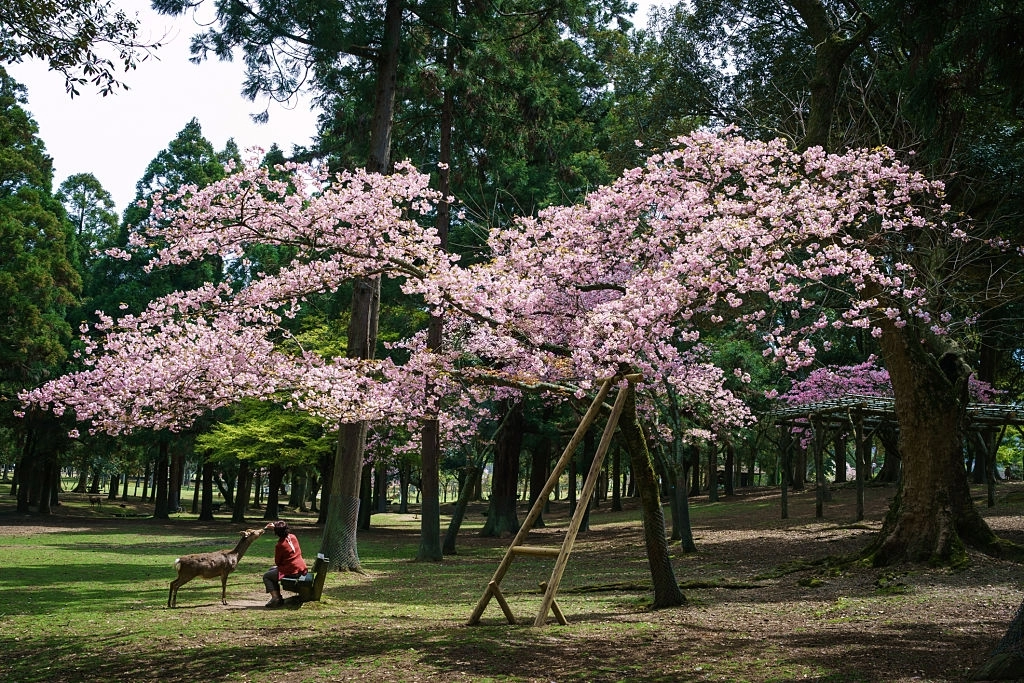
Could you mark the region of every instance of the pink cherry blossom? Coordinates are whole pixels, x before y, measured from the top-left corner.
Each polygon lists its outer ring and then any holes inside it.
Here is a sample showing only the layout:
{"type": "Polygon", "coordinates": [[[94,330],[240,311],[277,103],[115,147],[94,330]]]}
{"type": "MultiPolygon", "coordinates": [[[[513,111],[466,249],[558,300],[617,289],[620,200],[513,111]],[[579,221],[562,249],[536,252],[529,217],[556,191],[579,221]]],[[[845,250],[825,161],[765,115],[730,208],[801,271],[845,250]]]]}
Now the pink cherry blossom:
{"type": "Polygon", "coordinates": [[[727,131],[695,133],[575,205],[550,208],[489,231],[490,259],[467,267],[439,249],[429,218],[442,198],[428,187],[429,177],[404,164],[386,176],[357,171],[330,177],[316,167],[291,163],[276,175],[252,163],[208,187],[154,196],[152,219],[133,234],[129,251],[156,248],[154,266],[186,263],[211,255],[238,262],[251,244],[289,245],[296,255],[275,274],[246,271],[245,279],[177,293],[153,301],[141,315],[105,318],[87,332],[83,370],[21,395],[23,401],[59,412],[69,409],[94,429],[117,433],[140,427],[182,429],[205,411],[248,397],[281,401],[335,423],[364,419],[413,425],[427,415],[440,414],[453,439],[480,420],[476,406],[488,399],[532,389],[557,400],[585,394],[598,378],[625,371],[643,374],[641,388],[655,393],[667,386],[714,419],[713,431],[746,424],[752,416],[724,386],[727,371],[702,360],[702,335],[711,327],[734,324],[759,337],[766,355],[794,370],[811,364],[828,330],[850,327],[874,330],[873,317],[883,315],[899,323],[929,319],[928,285],[891,247],[906,230],[931,230],[942,240],[942,187],[909,170],[887,148],[830,155],[817,148],[796,154],[782,141],[752,142],[727,131]],[[430,352],[419,335],[402,343],[410,358],[403,364],[318,357],[288,335],[281,322],[301,310],[307,297],[372,274],[395,279],[446,318],[444,346],[430,352]],[[827,295],[829,315],[818,307],[827,295]]]}

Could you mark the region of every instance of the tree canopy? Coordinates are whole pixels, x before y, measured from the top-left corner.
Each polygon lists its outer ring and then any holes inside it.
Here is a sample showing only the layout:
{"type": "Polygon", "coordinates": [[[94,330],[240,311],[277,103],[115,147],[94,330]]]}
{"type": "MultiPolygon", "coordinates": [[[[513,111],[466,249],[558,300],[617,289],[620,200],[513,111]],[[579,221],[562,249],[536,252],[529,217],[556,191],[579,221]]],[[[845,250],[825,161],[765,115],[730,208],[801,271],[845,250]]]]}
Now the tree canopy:
{"type": "Polygon", "coordinates": [[[117,78],[118,67],[128,73],[160,46],[159,42],[145,43],[138,40],[140,26],[137,20],[116,7],[113,0],[6,0],[0,8],[0,62],[19,62],[28,57],[46,60],[51,69],[64,74],[67,92],[73,96],[80,94],[79,88],[87,83],[94,84],[103,96],[124,85],[117,78]]]}

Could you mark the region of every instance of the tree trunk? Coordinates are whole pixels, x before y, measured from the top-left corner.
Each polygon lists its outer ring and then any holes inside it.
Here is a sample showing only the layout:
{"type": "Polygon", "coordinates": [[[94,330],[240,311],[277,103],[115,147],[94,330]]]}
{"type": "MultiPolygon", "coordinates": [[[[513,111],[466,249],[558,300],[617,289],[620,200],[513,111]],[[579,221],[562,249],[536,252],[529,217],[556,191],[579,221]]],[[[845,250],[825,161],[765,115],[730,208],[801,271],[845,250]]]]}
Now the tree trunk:
{"type": "Polygon", "coordinates": [[[447,529],[442,548],[445,555],[457,555],[456,544],[457,535],[465,516],[466,509],[470,500],[475,480],[479,477],[480,467],[467,463],[465,476],[447,529]]]}
{"type": "Polygon", "coordinates": [[[153,464],[148,458],[144,469],[143,486],[143,490],[141,498],[142,501],[147,501],[150,488],[150,482],[153,472],[153,464]]]}
{"type": "Polygon", "coordinates": [[[333,470],[335,466],[335,456],[323,456],[320,461],[321,477],[320,505],[316,524],[322,526],[326,525],[333,477],[333,470]]]}
{"type": "Polygon", "coordinates": [[[622,511],[621,480],[621,459],[622,449],[621,445],[617,445],[613,456],[612,467],[612,511],[622,511]]]}
{"type": "Polygon", "coordinates": [[[358,520],[358,530],[368,530],[371,528],[372,504],[372,484],[373,466],[369,463],[363,465],[361,472],[360,495],[360,510],[358,520]]]}
{"type": "MultiPolygon", "coordinates": [[[[439,424],[435,413],[424,424],[422,432],[421,457],[421,538],[416,560],[421,561],[440,561],[444,555],[440,537],[440,466],[441,452],[439,424]]],[[[454,101],[450,86],[444,89],[440,123],[439,162],[437,171],[439,179],[438,190],[444,198],[450,194],[450,169],[454,112],[454,101]]],[[[437,219],[435,223],[438,240],[437,250],[444,252],[447,248],[450,219],[450,208],[448,202],[440,202],[437,206],[437,219]]],[[[431,315],[428,325],[427,348],[432,351],[441,348],[443,325],[443,319],[439,314],[431,315]]],[[[453,41],[447,47],[445,57],[449,74],[453,71],[454,52],[456,48],[453,41]]],[[[428,384],[427,390],[428,400],[433,392],[433,386],[428,384]]]]}
{"type": "Polygon", "coordinates": [[[690,474],[690,484],[689,497],[699,496],[701,492],[700,481],[700,451],[698,447],[691,449],[691,463],[689,468],[690,474]]]}
{"type": "Polygon", "coordinates": [[[87,492],[88,473],[89,471],[91,459],[89,455],[86,455],[81,457],[78,473],[78,478],[77,483],[72,492],[75,493],[83,494],[87,492]]]}
{"type": "Polygon", "coordinates": [[[1019,681],[1024,680],[1024,602],[1022,602],[1008,628],[1006,633],[983,665],[973,673],[971,680],[984,681],[1019,681]]]}
{"type": "MultiPolygon", "coordinates": [[[[330,559],[331,566],[340,570],[361,571],[356,545],[358,523],[361,471],[367,428],[366,422],[342,425],[331,485],[331,492],[320,552],[330,559]]],[[[367,171],[385,173],[390,169],[390,153],[395,97],[397,86],[399,52],[404,6],[402,0],[386,0],[382,44],[378,55],[373,119],[370,132],[370,154],[367,171]]],[[[359,279],[354,282],[349,326],[347,355],[351,358],[370,359],[375,355],[380,293],[380,278],[359,279]]]]}
{"type": "MultiPolygon", "coordinates": [[[[529,502],[532,507],[546,484],[549,473],[548,472],[551,463],[552,443],[551,438],[542,434],[537,440],[532,453],[530,475],[530,487],[529,502]]],[[[544,528],[543,513],[537,517],[532,528],[544,528]]]]}
{"type": "Polygon", "coordinates": [[[199,521],[211,521],[214,519],[212,503],[213,491],[213,485],[214,465],[207,456],[202,463],[201,476],[201,482],[202,494],[199,521]]]}
{"type": "Polygon", "coordinates": [[[735,496],[735,478],[736,466],[735,447],[730,439],[725,445],[724,480],[725,490],[724,492],[726,496],[735,496]]]}
{"type": "Polygon", "coordinates": [[[813,74],[808,83],[810,94],[810,105],[804,137],[801,146],[803,150],[817,145],[829,150],[829,137],[840,79],[849,57],[857,47],[868,39],[874,27],[872,19],[863,13],[859,13],[843,22],[841,26],[832,25],[830,9],[820,0],[786,0],[788,4],[799,14],[806,27],[814,53],[813,74]]]}
{"type": "Polygon", "coordinates": [[[409,510],[408,506],[409,494],[409,488],[411,477],[411,465],[407,460],[403,459],[399,468],[399,508],[398,512],[401,514],[407,514],[409,510]]]}
{"type": "Polygon", "coordinates": [[[709,502],[718,502],[718,479],[717,462],[718,448],[716,444],[710,444],[708,451],[708,473],[707,471],[709,494],[709,502]]]}
{"type": "Polygon", "coordinates": [[[232,522],[244,522],[250,499],[252,493],[253,477],[249,461],[247,460],[240,460],[236,479],[237,485],[233,503],[226,499],[225,502],[232,507],[232,522]]]}
{"type": "Polygon", "coordinates": [[[898,491],[877,542],[870,549],[875,565],[886,565],[905,561],[955,564],[965,560],[964,542],[990,553],[998,550],[998,540],[975,508],[971,498],[962,456],[964,414],[968,398],[967,382],[970,371],[958,355],[947,353],[937,362],[923,347],[911,327],[897,328],[888,320],[878,321],[884,331],[880,343],[893,387],[896,413],[900,429],[899,444],[903,468],[898,491]]]}
{"type": "Polygon", "coordinates": [[[375,512],[380,513],[387,512],[388,500],[387,496],[388,492],[388,483],[389,477],[387,464],[382,461],[377,463],[374,469],[374,508],[375,512]]]}
{"type": "MultiPolygon", "coordinates": [[[[897,433],[895,429],[887,427],[879,430],[878,434],[883,450],[883,459],[881,467],[875,479],[880,482],[894,483],[899,481],[902,465],[897,433]]],[[[870,469],[868,474],[870,478],[870,469]]]]}
{"type": "MultiPolygon", "coordinates": [[[[580,466],[579,470],[583,473],[584,480],[581,484],[581,490],[586,484],[586,478],[589,474],[593,460],[596,454],[597,447],[595,435],[595,430],[591,429],[584,436],[580,460],[580,466]]],[[[586,507],[582,515],[578,532],[589,532],[589,516],[593,506],[596,495],[592,495],[581,501],[586,507]]],[[[575,506],[572,506],[573,511],[575,512],[575,506]]]]}
{"type": "Polygon", "coordinates": [[[670,560],[663,511],[658,494],[659,490],[654,468],[644,435],[637,418],[634,388],[630,385],[625,390],[629,392],[619,424],[625,446],[630,456],[631,467],[641,501],[644,537],[654,590],[653,608],[665,608],[685,604],[686,600],[679,587],[670,560]]]}
{"type": "MultiPolygon", "coordinates": [[[[688,465],[693,460],[684,456],[676,469],[676,480],[674,492],[678,514],[679,539],[683,552],[689,553],[697,551],[692,530],[692,525],[688,501],[688,465]]],[[[694,450],[700,450],[695,446],[690,446],[694,450]]]]}
{"type": "Polygon", "coordinates": [[[154,506],[154,519],[169,519],[168,488],[169,459],[168,452],[168,440],[166,435],[159,435],[158,457],[155,469],[154,478],[155,501],[154,506]]]}
{"type": "Polygon", "coordinates": [[[479,535],[487,537],[500,537],[507,534],[512,535],[518,532],[520,526],[517,514],[518,494],[519,460],[523,438],[523,403],[516,403],[508,407],[509,412],[494,448],[494,460],[491,496],[487,520],[479,535]]]}
{"type": "Polygon", "coordinates": [[[275,520],[279,519],[279,504],[280,490],[284,475],[284,469],[281,465],[273,464],[269,466],[268,483],[268,494],[263,520],[275,520]]]}
{"type": "Polygon", "coordinates": [[[180,497],[182,484],[184,473],[184,451],[181,441],[176,439],[175,446],[171,451],[168,496],[168,510],[174,512],[178,512],[182,509],[180,497]]]}
{"type": "Polygon", "coordinates": [[[36,469],[38,480],[38,512],[42,515],[48,515],[52,513],[52,508],[55,480],[58,468],[56,460],[56,453],[47,447],[41,454],[37,454],[38,463],[36,469]]]}
{"type": "Polygon", "coordinates": [[[847,479],[847,435],[841,430],[837,430],[833,436],[833,448],[835,471],[835,483],[845,483],[847,479]]]}

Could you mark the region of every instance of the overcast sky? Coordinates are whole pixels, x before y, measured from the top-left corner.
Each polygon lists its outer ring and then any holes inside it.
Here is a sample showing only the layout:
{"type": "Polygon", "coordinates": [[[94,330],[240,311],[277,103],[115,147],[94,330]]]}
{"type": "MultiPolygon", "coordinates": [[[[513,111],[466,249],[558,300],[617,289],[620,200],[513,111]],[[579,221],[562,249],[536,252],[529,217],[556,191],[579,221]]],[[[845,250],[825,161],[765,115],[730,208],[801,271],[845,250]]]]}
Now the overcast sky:
{"type": "Polygon", "coordinates": [[[202,29],[190,15],[176,20],[156,14],[149,7],[149,0],[119,0],[118,5],[130,14],[137,12],[142,26],[141,38],[164,42],[154,57],[140,64],[137,70],[120,77],[130,88],[103,98],[87,86],[80,88],[81,95],[72,99],[66,94],[63,75],[47,71],[45,63],[38,61],[7,65],[10,75],[28,88],[28,109],[38,124],[42,140],[54,162],[54,187],[74,173],[92,172],[112,195],[119,215],[135,197],[135,185],[149,163],[193,117],[197,118],[205,135],[219,151],[232,136],[243,151],[255,146],[265,149],[275,142],[286,151],[296,144],[308,145],[316,131],[316,116],[305,99],[288,108],[271,102],[268,124],[253,124],[249,115],[262,110],[266,103],[249,101],[240,96],[244,67],[238,62],[225,63],[210,59],[197,66],[188,61],[190,37],[202,29]]]}

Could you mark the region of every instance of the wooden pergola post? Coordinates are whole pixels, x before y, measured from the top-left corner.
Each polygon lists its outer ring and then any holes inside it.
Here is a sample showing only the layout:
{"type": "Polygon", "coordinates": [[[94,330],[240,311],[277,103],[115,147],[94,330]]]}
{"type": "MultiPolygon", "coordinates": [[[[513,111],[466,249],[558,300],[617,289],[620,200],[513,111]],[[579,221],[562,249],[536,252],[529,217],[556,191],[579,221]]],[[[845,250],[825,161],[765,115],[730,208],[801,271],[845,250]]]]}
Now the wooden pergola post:
{"type": "Polygon", "coordinates": [[[868,475],[867,470],[863,411],[855,409],[851,417],[851,421],[853,425],[855,438],[856,501],[856,521],[862,521],[864,517],[865,482],[868,475]]]}
{"type": "Polygon", "coordinates": [[[815,509],[815,514],[816,518],[823,518],[823,506],[825,495],[825,480],[823,462],[824,441],[826,436],[823,425],[819,417],[815,415],[811,416],[812,444],[815,467],[816,498],[815,509]]]}
{"type": "Polygon", "coordinates": [[[781,519],[788,519],[788,488],[790,485],[792,461],[793,441],[793,436],[789,425],[786,424],[781,427],[782,431],[781,474],[781,519]]]}

